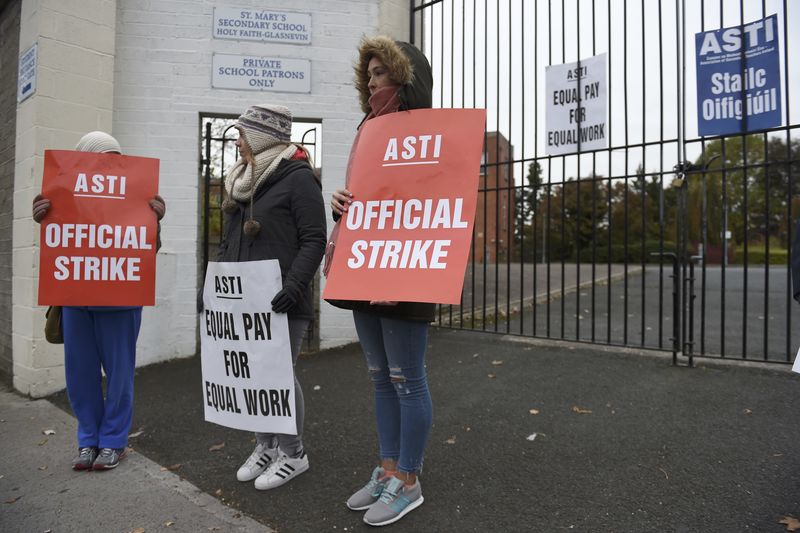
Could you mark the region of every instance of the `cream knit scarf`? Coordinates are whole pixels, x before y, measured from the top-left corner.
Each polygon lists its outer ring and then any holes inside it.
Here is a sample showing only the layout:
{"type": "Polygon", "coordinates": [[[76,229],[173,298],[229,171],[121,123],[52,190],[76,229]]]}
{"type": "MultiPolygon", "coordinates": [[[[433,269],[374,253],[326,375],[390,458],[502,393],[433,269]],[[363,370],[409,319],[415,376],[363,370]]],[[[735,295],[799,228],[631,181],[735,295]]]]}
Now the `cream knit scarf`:
{"type": "Polygon", "coordinates": [[[237,201],[244,202],[251,201],[252,197],[258,189],[274,171],[282,160],[291,158],[298,150],[297,146],[290,144],[277,144],[254,156],[255,161],[254,165],[248,165],[245,159],[240,157],[228,173],[225,180],[225,188],[227,195],[237,201]]]}

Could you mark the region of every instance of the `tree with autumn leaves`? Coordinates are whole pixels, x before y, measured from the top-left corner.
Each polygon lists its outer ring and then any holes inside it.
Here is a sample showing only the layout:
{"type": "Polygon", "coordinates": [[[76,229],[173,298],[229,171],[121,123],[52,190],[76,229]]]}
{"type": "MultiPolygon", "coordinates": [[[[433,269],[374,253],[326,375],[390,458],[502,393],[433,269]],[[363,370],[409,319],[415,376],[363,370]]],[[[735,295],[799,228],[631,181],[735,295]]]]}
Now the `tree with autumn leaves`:
{"type": "MultiPolygon", "coordinates": [[[[674,252],[678,225],[678,195],[683,193],[676,185],[674,172],[648,172],[640,166],[634,177],[609,179],[598,174],[550,185],[543,179],[541,165],[535,161],[529,164],[524,186],[517,188],[514,260],[534,263],[545,258],[551,261],[644,262],[657,261],[652,252],[674,252]]],[[[763,263],[768,245],[772,263],[783,263],[790,240],[794,220],[800,213],[800,141],[792,140],[788,144],[782,137],[758,134],[717,139],[704,145],[702,155],[691,164],[686,174],[687,213],[683,215],[687,230],[689,253],[696,253],[705,245],[707,252],[722,245],[725,228],[731,233],[727,245],[738,248],[748,246],[748,263],[763,263]]],[[[707,260],[713,262],[719,259],[707,253],[707,260]]]]}

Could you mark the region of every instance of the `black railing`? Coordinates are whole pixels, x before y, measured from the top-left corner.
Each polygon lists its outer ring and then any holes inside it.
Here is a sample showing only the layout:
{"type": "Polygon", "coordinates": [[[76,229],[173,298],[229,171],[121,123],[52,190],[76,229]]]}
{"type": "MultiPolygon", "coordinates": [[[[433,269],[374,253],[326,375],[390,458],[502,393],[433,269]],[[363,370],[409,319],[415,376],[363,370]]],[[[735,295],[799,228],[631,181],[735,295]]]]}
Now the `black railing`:
{"type": "Polygon", "coordinates": [[[411,0],[411,39],[428,57],[434,70],[434,105],[440,107],[476,107],[488,109],[485,153],[473,239],[461,305],[439,307],[440,326],[556,339],[672,351],[676,362],[691,363],[694,357],[719,357],[788,363],[800,341],[800,327],[793,326],[789,253],[794,220],[800,212],[800,188],[795,177],[800,170],[800,111],[791,105],[797,91],[790,91],[790,80],[800,81],[800,67],[790,46],[789,31],[800,23],[800,7],[787,2],[647,0],[555,0],[528,2],[517,0],[411,0]],[[778,13],[783,83],[783,126],[717,138],[693,136],[695,108],[694,33],[745,24],[778,13]],[[547,155],[543,139],[546,66],[583,60],[606,53],[607,147],[563,155],[547,155]]]}

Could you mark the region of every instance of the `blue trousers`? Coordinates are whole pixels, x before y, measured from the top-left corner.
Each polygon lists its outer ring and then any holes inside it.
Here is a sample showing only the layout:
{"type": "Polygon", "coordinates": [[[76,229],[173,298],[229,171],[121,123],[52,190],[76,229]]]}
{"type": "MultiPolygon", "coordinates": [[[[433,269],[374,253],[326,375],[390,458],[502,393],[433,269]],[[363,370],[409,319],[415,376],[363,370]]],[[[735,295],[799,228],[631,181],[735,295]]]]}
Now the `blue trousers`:
{"type": "Polygon", "coordinates": [[[354,321],[359,340],[366,357],[369,372],[374,386],[375,408],[381,458],[397,460],[399,470],[406,472],[419,472],[422,467],[424,453],[432,423],[432,402],[428,387],[425,366],[425,358],[429,323],[400,319],[384,318],[373,314],[354,311],[354,321]]]}
{"type": "Polygon", "coordinates": [[[62,312],[62,325],[64,338],[66,382],[68,396],[74,413],[78,421],[77,438],[79,447],[123,448],[127,445],[133,410],[133,391],[136,345],[141,322],[142,308],[107,308],[63,307],[62,312]],[[107,389],[105,399],[103,393],[101,367],[107,377],[107,389]]]}

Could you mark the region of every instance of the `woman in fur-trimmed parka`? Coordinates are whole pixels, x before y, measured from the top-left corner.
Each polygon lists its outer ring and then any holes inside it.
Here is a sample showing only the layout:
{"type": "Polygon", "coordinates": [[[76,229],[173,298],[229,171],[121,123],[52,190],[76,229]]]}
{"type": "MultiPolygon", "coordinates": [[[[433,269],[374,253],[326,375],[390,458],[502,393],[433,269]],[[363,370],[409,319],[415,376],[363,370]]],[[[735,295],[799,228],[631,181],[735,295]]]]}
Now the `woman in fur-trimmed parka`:
{"type": "MultiPolygon", "coordinates": [[[[423,457],[432,422],[432,404],[427,382],[425,360],[429,323],[434,319],[435,303],[373,301],[332,301],[337,306],[352,309],[357,333],[364,352],[374,388],[375,406],[380,452],[380,465],[375,468],[368,483],[349,498],[346,505],[353,510],[367,510],[363,520],[370,525],[381,526],[395,522],[424,502],[417,474],[422,470],[423,457]]],[[[426,57],[413,45],[379,36],[363,39],[360,45],[355,82],[366,121],[378,116],[405,110],[430,108],[432,104],[432,72],[426,57]]],[[[342,188],[333,194],[331,205],[335,221],[342,217],[357,192],[342,188]]]]}

